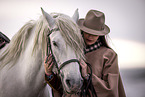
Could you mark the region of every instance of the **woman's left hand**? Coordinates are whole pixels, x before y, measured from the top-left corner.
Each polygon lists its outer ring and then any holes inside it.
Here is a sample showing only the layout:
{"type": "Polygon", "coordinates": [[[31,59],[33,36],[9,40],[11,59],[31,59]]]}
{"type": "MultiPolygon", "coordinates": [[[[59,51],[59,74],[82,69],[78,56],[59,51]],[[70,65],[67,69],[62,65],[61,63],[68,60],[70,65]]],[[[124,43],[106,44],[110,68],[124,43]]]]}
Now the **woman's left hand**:
{"type": "Polygon", "coordinates": [[[87,65],[84,61],[84,60],[81,59],[80,61],[80,65],[82,68],[81,73],[82,71],[82,76],[85,78],[88,74],[87,69],[87,65]]]}

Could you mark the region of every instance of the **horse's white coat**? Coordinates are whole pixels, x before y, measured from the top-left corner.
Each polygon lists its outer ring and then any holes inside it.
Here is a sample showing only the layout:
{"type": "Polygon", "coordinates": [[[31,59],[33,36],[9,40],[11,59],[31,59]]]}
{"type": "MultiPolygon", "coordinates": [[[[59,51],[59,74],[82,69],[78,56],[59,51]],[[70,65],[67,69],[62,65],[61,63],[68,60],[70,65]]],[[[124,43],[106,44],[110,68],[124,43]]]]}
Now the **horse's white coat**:
{"type": "MultiPolygon", "coordinates": [[[[0,97],[49,97],[48,90],[49,90],[47,86],[46,85],[44,77],[44,68],[43,63],[46,51],[45,52],[46,44],[46,40],[48,32],[48,25],[45,20],[41,17],[38,21],[29,22],[21,28],[19,32],[12,38],[11,42],[2,49],[0,51],[0,97]]],[[[82,58],[82,53],[78,54],[76,50],[73,49],[76,47],[70,47],[73,45],[68,45],[68,44],[60,32],[62,31],[54,31],[50,36],[52,47],[53,52],[58,63],[59,64],[60,64],[70,59],[78,59],[82,58]],[[59,46],[60,47],[55,47],[52,42],[56,42],[59,46]]],[[[82,84],[82,79],[81,74],[79,68],[79,64],[75,62],[74,62],[65,66],[61,71],[64,76],[63,80],[62,78],[62,83],[64,87],[64,91],[65,90],[69,92],[74,91],[77,89],[75,88],[80,88],[82,84]],[[66,82],[66,80],[72,80],[74,85],[70,87],[66,82]]],[[[83,51],[83,47],[79,47],[78,50],[83,51]]],[[[78,29],[77,26],[76,26],[71,29],[78,29]]],[[[83,41],[78,38],[79,42],[83,41]]],[[[77,42],[77,39],[73,41],[77,42]]],[[[75,15],[73,17],[77,18],[75,16],[75,15]]],[[[74,44],[76,45],[80,44],[78,43],[79,44],[74,44]]],[[[56,27],[58,26],[53,26],[56,27]]]]}

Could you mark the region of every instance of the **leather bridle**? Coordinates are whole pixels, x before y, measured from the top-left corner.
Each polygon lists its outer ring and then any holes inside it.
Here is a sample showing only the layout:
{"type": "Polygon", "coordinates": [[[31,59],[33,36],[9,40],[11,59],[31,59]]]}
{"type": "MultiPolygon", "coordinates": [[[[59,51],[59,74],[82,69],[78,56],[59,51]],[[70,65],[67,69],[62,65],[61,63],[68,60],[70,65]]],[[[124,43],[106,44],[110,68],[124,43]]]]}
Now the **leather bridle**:
{"type": "Polygon", "coordinates": [[[59,67],[54,56],[51,46],[50,40],[50,36],[53,32],[53,31],[57,29],[53,29],[48,31],[50,32],[47,36],[47,46],[46,50],[47,48],[46,52],[47,58],[45,62],[46,64],[48,60],[48,54],[52,53],[50,54],[52,54],[52,58],[54,62],[57,69],[58,74],[60,74],[61,69],[63,68],[68,64],[73,62],[77,62],[80,66],[80,63],[78,59],[72,59],[68,60],[61,64],[60,65],[59,67]],[[49,52],[48,50],[49,48],[49,52]]]}

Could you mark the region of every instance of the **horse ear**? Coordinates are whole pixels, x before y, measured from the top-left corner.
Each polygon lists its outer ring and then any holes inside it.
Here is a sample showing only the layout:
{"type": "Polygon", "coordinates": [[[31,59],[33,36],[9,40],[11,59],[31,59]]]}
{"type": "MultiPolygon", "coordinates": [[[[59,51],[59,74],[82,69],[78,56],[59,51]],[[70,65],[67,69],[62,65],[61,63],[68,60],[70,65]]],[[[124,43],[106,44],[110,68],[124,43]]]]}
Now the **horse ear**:
{"type": "Polygon", "coordinates": [[[51,30],[54,26],[55,24],[55,22],[54,18],[49,15],[48,13],[43,10],[43,8],[41,8],[42,13],[45,18],[47,21],[50,27],[51,30]]]}
{"type": "Polygon", "coordinates": [[[78,8],[75,10],[75,12],[72,17],[73,20],[77,23],[79,19],[79,15],[78,8]]]}

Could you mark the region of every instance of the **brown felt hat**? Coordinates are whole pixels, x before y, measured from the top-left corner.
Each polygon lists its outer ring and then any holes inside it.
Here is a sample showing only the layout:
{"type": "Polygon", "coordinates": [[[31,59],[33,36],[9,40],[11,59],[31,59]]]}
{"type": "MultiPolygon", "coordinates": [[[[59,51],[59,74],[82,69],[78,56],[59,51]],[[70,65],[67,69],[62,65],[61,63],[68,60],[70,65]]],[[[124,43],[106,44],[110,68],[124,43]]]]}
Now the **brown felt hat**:
{"type": "Polygon", "coordinates": [[[106,25],[105,24],[105,17],[104,13],[96,10],[90,10],[87,14],[85,18],[86,19],[79,19],[78,24],[80,29],[85,32],[93,35],[98,35],[102,36],[108,34],[110,31],[109,27],[106,25]]]}

